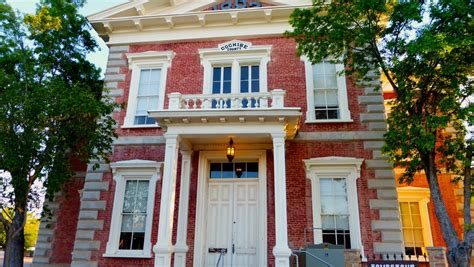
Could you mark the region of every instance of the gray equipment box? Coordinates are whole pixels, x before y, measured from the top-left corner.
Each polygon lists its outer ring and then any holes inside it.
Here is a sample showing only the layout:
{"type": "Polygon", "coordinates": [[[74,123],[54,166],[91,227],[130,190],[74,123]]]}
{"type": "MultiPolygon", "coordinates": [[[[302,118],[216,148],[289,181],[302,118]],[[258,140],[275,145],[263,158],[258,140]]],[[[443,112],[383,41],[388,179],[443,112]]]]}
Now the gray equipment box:
{"type": "Polygon", "coordinates": [[[307,253],[301,252],[298,253],[299,267],[325,267],[329,266],[317,259],[318,258],[330,264],[335,267],[341,267],[345,266],[344,250],[345,250],[344,246],[340,245],[324,244],[317,244],[313,245],[308,245],[302,250],[307,253]]]}

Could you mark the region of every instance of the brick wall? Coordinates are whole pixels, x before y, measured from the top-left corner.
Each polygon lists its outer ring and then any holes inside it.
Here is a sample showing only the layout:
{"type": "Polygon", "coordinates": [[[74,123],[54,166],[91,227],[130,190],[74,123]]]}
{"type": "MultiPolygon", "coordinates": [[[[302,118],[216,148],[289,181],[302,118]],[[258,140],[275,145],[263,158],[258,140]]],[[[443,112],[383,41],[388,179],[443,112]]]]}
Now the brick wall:
{"type": "MultiPolygon", "coordinates": [[[[271,58],[267,69],[268,90],[279,89],[286,89],[285,106],[292,107],[300,107],[303,115],[300,131],[348,131],[367,130],[367,126],[360,121],[359,114],[366,109],[358,104],[358,96],[363,96],[364,90],[356,88],[350,76],[346,79],[349,104],[353,123],[345,123],[303,124],[307,108],[306,101],[306,86],[304,62],[296,54],[296,43],[292,40],[282,37],[272,38],[242,39],[257,45],[272,45],[271,58]]],[[[176,54],[167,73],[165,109],[168,105],[167,94],[174,92],[179,92],[183,94],[202,94],[204,70],[199,57],[198,49],[207,48],[213,48],[227,40],[217,41],[181,42],[166,44],[131,45],[128,53],[137,53],[149,51],[174,51],[176,54]]],[[[125,75],[125,80],[118,83],[117,88],[122,89],[124,93],[115,100],[120,103],[127,103],[132,72],[128,67],[121,67],[120,72],[125,75]]],[[[122,136],[162,135],[163,131],[159,129],[124,129],[118,128],[117,133],[122,136]]],[[[115,114],[115,118],[122,126],[126,111],[126,107],[115,114]]],[[[121,58],[126,59],[125,53],[121,58]]]]}

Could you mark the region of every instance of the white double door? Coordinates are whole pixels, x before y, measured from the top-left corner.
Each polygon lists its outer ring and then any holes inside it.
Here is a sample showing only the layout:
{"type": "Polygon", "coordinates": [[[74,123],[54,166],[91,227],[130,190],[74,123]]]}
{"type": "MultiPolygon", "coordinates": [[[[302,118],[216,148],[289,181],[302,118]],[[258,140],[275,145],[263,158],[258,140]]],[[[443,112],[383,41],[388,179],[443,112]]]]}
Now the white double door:
{"type": "Polygon", "coordinates": [[[222,179],[208,181],[208,188],[207,220],[204,228],[206,229],[205,264],[206,267],[250,267],[258,265],[259,224],[258,215],[259,206],[258,199],[258,181],[226,181],[222,179]],[[209,253],[209,249],[215,249],[222,248],[227,249],[227,253],[223,254],[218,265],[219,253],[209,253]]]}

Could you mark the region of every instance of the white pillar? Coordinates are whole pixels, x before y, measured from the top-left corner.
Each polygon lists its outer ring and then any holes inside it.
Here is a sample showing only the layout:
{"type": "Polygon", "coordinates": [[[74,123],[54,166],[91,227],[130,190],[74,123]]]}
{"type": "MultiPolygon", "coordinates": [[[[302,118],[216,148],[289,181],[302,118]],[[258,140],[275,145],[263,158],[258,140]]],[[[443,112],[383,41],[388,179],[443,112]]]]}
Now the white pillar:
{"type": "Polygon", "coordinates": [[[166,140],[165,157],[163,172],[163,176],[161,197],[157,243],[155,245],[153,249],[155,256],[155,267],[171,267],[171,255],[173,251],[172,240],[173,218],[174,212],[176,177],[176,171],[178,156],[178,135],[165,135],[166,140]]]}
{"type": "Polygon", "coordinates": [[[275,227],[276,243],[273,249],[273,254],[275,257],[275,267],[289,267],[289,259],[291,252],[288,245],[287,224],[287,206],[286,183],[285,153],[285,133],[280,133],[278,134],[272,134],[273,144],[274,169],[275,213],[275,227]]]}
{"type": "Polygon", "coordinates": [[[176,243],[174,249],[174,267],[186,267],[186,252],[188,251],[188,247],[186,243],[187,235],[188,212],[189,196],[190,184],[191,162],[191,151],[181,151],[182,157],[180,188],[178,222],[176,243]]]}

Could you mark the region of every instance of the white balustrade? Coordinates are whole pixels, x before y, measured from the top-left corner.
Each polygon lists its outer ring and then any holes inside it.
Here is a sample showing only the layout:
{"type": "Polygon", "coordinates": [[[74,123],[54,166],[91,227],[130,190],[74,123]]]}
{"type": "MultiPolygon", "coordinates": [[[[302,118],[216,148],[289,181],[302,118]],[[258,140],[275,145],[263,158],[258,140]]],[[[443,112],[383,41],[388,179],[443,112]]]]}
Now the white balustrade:
{"type": "Polygon", "coordinates": [[[258,93],[221,94],[191,94],[183,95],[179,93],[173,93],[169,94],[169,110],[193,110],[216,109],[267,109],[284,108],[284,99],[285,91],[280,89],[275,89],[270,92],[258,93]]]}

